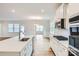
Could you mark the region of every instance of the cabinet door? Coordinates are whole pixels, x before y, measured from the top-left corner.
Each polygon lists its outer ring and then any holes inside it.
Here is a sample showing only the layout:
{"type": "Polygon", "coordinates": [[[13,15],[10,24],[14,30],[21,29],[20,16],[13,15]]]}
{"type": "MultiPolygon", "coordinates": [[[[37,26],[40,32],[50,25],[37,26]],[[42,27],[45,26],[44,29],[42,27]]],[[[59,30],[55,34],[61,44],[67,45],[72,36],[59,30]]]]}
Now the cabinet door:
{"type": "Polygon", "coordinates": [[[20,52],[20,56],[24,56],[25,53],[24,49],[20,52]]]}
{"type": "Polygon", "coordinates": [[[54,41],[54,47],[55,45],[54,49],[56,56],[59,56],[59,50],[60,46],[59,48],[59,42],[56,41],[56,38],[54,41]]]}
{"type": "Polygon", "coordinates": [[[68,52],[67,48],[62,45],[58,46],[60,47],[59,50],[59,55],[62,56],[68,56],[68,52]]]}
{"type": "Polygon", "coordinates": [[[31,56],[32,50],[32,41],[28,42],[21,52],[20,55],[23,56],[31,56]]]}
{"type": "Polygon", "coordinates": [[[59,45],[55,38],[53,38],[53,40],[52,38],[50,42],[52,50],[54,51],[55,55],[60,55],[58,54],[59,52],[59,45]]]}
{"type": "Polygon", "coordinates": [[[32,52],[32,41],[30,41],[28,45],[28,56],[30,56],[32,52]]]}
{"type": "Polygon", "coordinates": [[[62,44],[58,43],[60,42],[56,40],[58,39],[54,38],[50,40],[51,47],[54,52],[56,56],[67,56],[68,54],[67,48],[65,48],[62,44]]]}

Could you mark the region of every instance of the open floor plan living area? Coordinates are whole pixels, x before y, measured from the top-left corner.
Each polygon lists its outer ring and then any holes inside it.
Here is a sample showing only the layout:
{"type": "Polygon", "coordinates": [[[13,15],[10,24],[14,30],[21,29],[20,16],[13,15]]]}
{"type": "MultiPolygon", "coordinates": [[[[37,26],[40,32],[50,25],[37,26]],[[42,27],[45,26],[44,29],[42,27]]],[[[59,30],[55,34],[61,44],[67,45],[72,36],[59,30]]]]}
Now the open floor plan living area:
{"type": "Polygon", "coordinates": [[[0,56],[79,56],[79,10],[78,5],[79,7],[79,3],[0,3],[0,56]]]}

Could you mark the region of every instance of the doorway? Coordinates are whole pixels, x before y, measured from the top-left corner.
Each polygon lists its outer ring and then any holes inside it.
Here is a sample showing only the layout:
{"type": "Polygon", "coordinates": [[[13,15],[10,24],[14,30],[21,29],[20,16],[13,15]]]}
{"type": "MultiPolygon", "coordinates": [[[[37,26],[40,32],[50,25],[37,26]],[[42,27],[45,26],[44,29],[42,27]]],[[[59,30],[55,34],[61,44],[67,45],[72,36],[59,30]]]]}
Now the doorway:
{"type": "Polygon", "coordinates": [[[44,33],[44,26],[39,24],[34,24],[35,30],[34,28],[35,35],[43,35],[44,33]]]}

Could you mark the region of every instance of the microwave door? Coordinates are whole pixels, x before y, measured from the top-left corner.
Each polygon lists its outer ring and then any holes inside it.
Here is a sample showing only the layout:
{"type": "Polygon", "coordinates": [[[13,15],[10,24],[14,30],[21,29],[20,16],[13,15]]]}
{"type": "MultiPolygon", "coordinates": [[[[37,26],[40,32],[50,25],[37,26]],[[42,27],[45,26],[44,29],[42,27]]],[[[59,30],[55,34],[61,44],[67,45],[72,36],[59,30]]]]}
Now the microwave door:
{"type": "Polygon", "coordinates": [[[70,34],[73,35],[77,35],[78,29],[77,27],[70,27],[70,34]]]}

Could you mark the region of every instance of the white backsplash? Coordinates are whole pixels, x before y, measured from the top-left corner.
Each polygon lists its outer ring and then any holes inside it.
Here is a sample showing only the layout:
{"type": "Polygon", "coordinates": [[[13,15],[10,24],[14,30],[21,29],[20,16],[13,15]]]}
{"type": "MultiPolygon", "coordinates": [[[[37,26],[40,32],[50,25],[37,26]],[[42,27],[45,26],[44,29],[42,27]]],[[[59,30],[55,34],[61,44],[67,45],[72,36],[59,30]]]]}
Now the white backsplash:
{"type": "Polygon", "coordinates": [[[54,35],[67,37],[69,36],[69,33],[67,29],[55,29],[54,35]]]}

